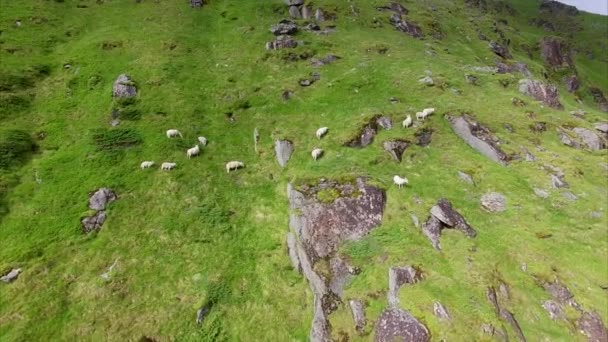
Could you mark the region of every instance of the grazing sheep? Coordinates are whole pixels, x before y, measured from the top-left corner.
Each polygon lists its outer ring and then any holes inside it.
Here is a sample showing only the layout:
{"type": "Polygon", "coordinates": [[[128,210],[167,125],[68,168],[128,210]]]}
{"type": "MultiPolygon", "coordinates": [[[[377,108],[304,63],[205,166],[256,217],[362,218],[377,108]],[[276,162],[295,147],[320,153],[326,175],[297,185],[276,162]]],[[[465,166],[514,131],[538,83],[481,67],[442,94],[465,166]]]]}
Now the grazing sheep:
{"type": "Polygon", "coordinates": [[[400,188],[404,185],[405,185],[409,184],[408,179],[404,177],[403,178],[397,175],[395,175],[393,179],[395,184],[400,188]]]}
{"type": "Polygon", "coordinates": [[[200,149],[199,145],[195,145],[194,147],[187,150],[187,156],[189,160],[191,157],[199,155],[200,151],[200,149]]]}
{"type": "Polygon", "coordinates": [[[149,168],[155,164],[155,162],[153,161],[145,161],[140,164],[141,169],[144,169],[149,168]]]}
{"type": "Polygon", "coordinates": [[[176,163],[166,162],[165,162],[161,164],[161,170],[165,170],[166,171],[174,169],[176,167],[176,163]]]}
{"type": "Polygon", "coordinates": [[[402,122],[402,127],[405,128],[410,127],[412,124],[412,119],[411,115],[408,115],[406,119],[402,122]]]}
{"type": "Polygon", "coordinates": [[[321,139],[328,131],[328,127],[321,127],[316,131],[316,135],[318,139],[321,139]]]}
{"type": "Polygon", "coordinates": [[[416,119],[418,120],[422,120],[426,117],[424,113],[425,112],[417,112],[416,115],[416,119]]]}
{"type": "Polygon", "coordinates": [[[226,164],[226,169],[228,174],[231,170],[236,170],[236,169],[244,167],[244,163],[239,161],[231,161],[226,164]]]}
{"type": "Polygon", "coordinates": [[[435,108],[426,108],[423,110],[423,114],[424,112],[425,116],[427,116],[434,113],[435,112],[435,108]]]}
{"type": "Polygon", "coordinates": [[[199,136],[198,139],[199,142],[203,147],[207,145],[207,138],[203,137],[204,136],[199,136]]]}
{"type": "Polygon", "coordinates": [[[182,134],[176,129],[169,129],[168,131],[167,129],[166,136],[169,138],[177,137],[178,136],[183,138],[182,134]]]}
{"type": "Polygon", "coordinates": [[[324,151],[322,149],[318,148],[314,148],[311,153],[312,156],[315,161],[322,156],[322,155],[324,151]]]}

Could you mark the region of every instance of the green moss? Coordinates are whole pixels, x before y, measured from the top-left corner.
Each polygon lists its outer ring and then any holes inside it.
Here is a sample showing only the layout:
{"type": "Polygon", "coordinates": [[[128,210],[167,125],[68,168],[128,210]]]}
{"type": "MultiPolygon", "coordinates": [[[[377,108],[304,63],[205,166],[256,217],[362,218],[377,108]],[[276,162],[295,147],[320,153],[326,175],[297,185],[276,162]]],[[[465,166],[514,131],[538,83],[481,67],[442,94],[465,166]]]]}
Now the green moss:
{"type": "Polygon", "coordinates": [[[132,129],[119,129],[99,129],[94,131],[93,136],[93,142],[98,150],[112,152],[114,152],[141,144],[143,141],[139,133],[132,129]]]}
{"type": "Polygon", "coordinates": [[[340,193],[337,189],[333,188],[329,188],[331,189],[324,189],[317,192],[316,197],[318,201],[322,203],[329,204],[333,203],[336,199],[340,197],[340,193]]]}

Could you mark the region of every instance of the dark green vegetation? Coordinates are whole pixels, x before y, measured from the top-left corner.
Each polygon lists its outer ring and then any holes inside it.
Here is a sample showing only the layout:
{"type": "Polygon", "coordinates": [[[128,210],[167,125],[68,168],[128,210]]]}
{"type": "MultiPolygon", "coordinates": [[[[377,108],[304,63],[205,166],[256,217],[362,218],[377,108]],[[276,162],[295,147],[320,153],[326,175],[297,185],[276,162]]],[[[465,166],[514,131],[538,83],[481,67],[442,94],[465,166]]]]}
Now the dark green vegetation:
{"type": "MultiPolygon", "coordinates": [[[[364,175],[389,190],[383,225],[361,240],[347,243],[340,251],[363,271],[345,288],[345,298],[362,298],[368,302],[367,318],[372,323],[386,306],[387,272],[392,265],[415,264],[425,272],[425,280],[400,291],[401,304],[428,327],[434,340],[486,340],[479,327],[484,323],[501,324],[485,297],[486,286],[508,283],[512,298],[509,304],[529,340],[582,340],[573,324],[578,313],[568,310],[568,320],[553,322],[540,304],[549,297],[538,282],[557,279],[568,285],[579,303],[608,321],[607,272],[606,152],[578,150],[562,145],[554,131],[559,127],[591,127],[606,118],[593,101],[589,86],[608,92],[607,18],[588,14],[561,18],[554,33],[529,23],[539,15],[536,0],[487,1],[487,11],[466,7],[463,0],[408,1],[404,4],[427,37],[420,41],[395,30],[388,22],[389,14],[374,9],[385,2],[365,0],[317,0],[314,4],[336,13],[337,32],[323,37],[302,31],[296,37],[310,43],[286,52],[265,51],[264,43],[273,39],[267,28],[287,15],[281,0],[244,1],[213,0],[201,9],[191,9],[187,1],[0,1],[0,272],[21,266],[23,273],[13,284],[0,283],[0,341],[138,340],[144,335],[163,341],[306,341],[312,313],[312,298],[306,282],[291,267],[284,244],[288,223],[287,182],[293,179],[343,178],[364,175]],[[513,60],[525,62],[537,80],[545,74],[558,85],[564,110],[553,110],[517,92],[518,74],[496,74],[471,71],[470,66],[494,66],[497,58],[479,38],[477,28],[492,40],[509,39],[513,60]],[[443,113],[470,112],[500,138],[507,153],[519,153],[522,146],[536,155],[537,162],[516,161],[504,168],[475,152],[453,133],[443,113]],[[479,233],[474,240],[452,231],[444,231],[439,253],[410,221],[410,212],[425,220],[431,205],[445,196],[479,233]],[[549,70],[539,56],[538,41],[546,35],[561,36],[576,53],[573,61],[582,85],[573,95],[564,89],[561,71],[549,70]],[[415,129],[402,130],[399,121],[427,106],[438,109],[423,125],[434,130],[430,147],[410,146],[398,165],[382,148],[383,141],[399,138],[415,141],[415,129]],[[111,187],[120,197],[107,208],[107,220],[99,233],[85,236],[80,231],[80,218],[87,214],[88,194],[100,187],[111,187]],[[393,118],[397,127],[379,133],[372,145],[358,150],[343,146],[378,112],[393,118]],[[308,61],[290,61],[289,52],[297,56],[337,54],[343,58],[318,70],[322,78],[307,89],[297,84],[314,70],[308,61]],[[140,89],[134,102],[117,102],[111,98],[112,83],[121,72],[129,74],[140,89]],[[544,163],[560,167],[578,200],[572,202],[551,186],[544,163]],[[290,138],[296,149],[286,169],[280,169],[273,157],[273,139],[290,138]],[[508,209],[497,215],[480,208],[479,197],[492,190],[506,196],[508,209]],[[446,306],[455,319],[446,325],[432,316],[432,305],[437,299],[446,306]],[[198,158],[186,160],[185,149],[193,146],[200,134],[210,139],[198,158]],[[242,160],[247,167],[227,175],[223,167],[229,160],[242,160]],[[391,183],[395,173],[409,177],[410,187],[399,190],[391,183]],[[195,312],[204,304],[212,309],[201,326],[195,325],[195,312]],[[317,145],[325,150],[325,156],[315,163],[309,152],[317,145]],[[474,177],[475,187],[459,181],[457,169],[474,177]],[[531,132],[529,126],[539,120],[548,123],[546,132],[531,132]],[[179,128],[185,139],[166,139],[165,130],[179,128]],[[428,87],[417,81],[430,70],[436,86],[428,87]],[[162,172],[157,169],[164,160],[178,163],[174,171],[162,172]],[[329,134],[320,142],[313,133],[321,126],[330,126],[329,134]],[[252,133],[257,126],[261,136],[257,154],[253,149],[252,133]],[[141,172],[139,162],[154,159],[156,167],[141,172]],[[547,200],[535,196],[533,187],[550,191],[547,200]],[[109,126],[115,109],[121,122],[118,128],[109,126]],[[475,74],[478,86],[467,84],[464,74],[475,74]],[[587,112],[583,120],[568,113],[579,108],[587,112]],[[514,95],[525,100],[525,107],[512,106],[514,95]],[[108,281],[99,277],[116,261],[108,281]],[[287,88],[295,93],[287,102],[280,97],[287,88]],[[504,129],[503,123],[512,125],[514,134],[504,129]]],[[[330,316],[335,338],[348,334],[352,340],[370,340],[372,335],[357,336],[346,305],[330,316]]],[[[321,200],[332,202],[336,194],[325,193],[321,200]]]]}

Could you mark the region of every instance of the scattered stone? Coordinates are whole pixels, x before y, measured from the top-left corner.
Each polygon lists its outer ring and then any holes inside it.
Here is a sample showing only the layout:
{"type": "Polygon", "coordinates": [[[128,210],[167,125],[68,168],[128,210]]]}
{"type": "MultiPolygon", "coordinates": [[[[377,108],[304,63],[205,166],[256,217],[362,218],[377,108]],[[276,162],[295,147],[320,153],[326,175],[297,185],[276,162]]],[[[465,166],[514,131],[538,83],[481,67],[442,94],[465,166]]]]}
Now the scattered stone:
{"type": "Polygon", "coordinates": [[[573,63],[568,50],[565,46],[564,42],[560,39],[556,37],[544,37],[540,42],[541,55],[545,63],[554,71],[559,70],[565,68],[569,68],[573,66],[573,63]]]}
{"type": "Polygon", "coordinates": [[[421,271],[411,266],[406,266],[404,267],[391,267],[389,270],[389,280],[388,301],[389,305],[393,307],[397,307],[399,303],[398,292],[401,287],[406,284],[414,284],[421,280],[422,276],[421,271]]]}
{"type": "Polygon", "coordinates": [[[401,14],[397,13],[393,13],[390,18],[389,21],[396,29],[409,35],[415,38],[421,38],[423,35],[421,28],[416,24],[412,22],[402,19],[401,14]]]}
{"type": "Polygon", "coordinates": [[[113,85],[113,97],[118,98],[132,98],[137,96],[137,89],[134,83],[127,74],[120,74],[116,80],[113,85]]]}
{"type": "Polygon", "coordinates": [[[115,201],[117,198],[116,194],[112,190],[108,188],[101,188],[92,194],[89,200],[89,208],[95,210],[104,210],[106,205],[111,202],[115,201]]]}
{"type": "Polygon", "coordinates": [[[312,66],[314,67],[318,67],[326,65],[338,60],[342,58],[341,57],[334,55],[330,54],[320,59],[313,58],[311,61],[312,66]]]}
{"type": "Polygon", "coordinates": [[[457,171],[459,178],[466,183],[471,184],[469,185],[474,185],[474,181],[472,177],[468,174],[464,172],[460,171],[457,171]]]}
{"type": "Polygon", "coordinates": [[[433,308],[434,313],[437,318],[444,320],[451,320],[451,317],[449,313],[445,307],[439,302],[435,302],[433,308]]]}
{"type": "Polygon", "coordinates": [[[299,8],[296,6],[290,6],[289,9],[289,13],[290,17],[296,19],[300,19],[302,18],[302,14],[300,12],[299,8]]]}
{"type": "Polygon", "coordinates": [[[531,77],[532,75],[527,66],[527,64],[521,62],[517,62],[513,64],[505,62],[497,62],[496,65],[496,72],[500,74],[514,73],[517,72],[521,73],[523,76],[527,77],[531,77]]]}
{"type": "Polygon", "coordinates": [[[418,228],[419,228],[419,221],[418,217],[414,214],[412,214],[414,213],[410,214],[410,216],[415,227],[418,228]]]}
{"type": "Polygon", "coordinates": [[[111,119],[110,125],[113,127],[115,127],[119,125],[120,124],[120,120],[118,119],[113,119],[112,121],[111,119]]]}
{"type": "Polygon", "coordinates": [[[318,22],[324,22],[325,20],[325,15],[322,9],[318,8],[315,12],[315,20],[318,22]]]}
{"type": "Polygon", "coordinates": [[[576,75],[572,75],[564,78],[564,83],[568,92],[574,92],[578,90],[580,86],[580,81],[576,75]]]}
{"type": "Polygon", "coordinates": [[[284,90],[281,96],[284,101],[288,101],[293,95],[294,93],[290,90],[284,90]]]}
{"type": "Polygon", "coordinates": [[[423,224],[422,229],[423,233],[428,237],[435,249],[439,250],[441,249],[439,241],[442,230],[446,228],[461,230],[468,238],[474,238],[477,233],[466,221],[462,216],[462,215],[453,209],[451,203],[446,199],[440,199],[435,206],[431,207],[429,219],[423,224]]]}
{"type": "Polygon", "coordinates": [[[506,331],[503,326],[502,330],[497,330],[493,325],[489,324],[483,324],[481,328],[481,329],[483,333],[491,336],[496,338],[498,340],[504,342],[508,342],[509,340],[506,331]]]}
{"type": "Polygon", "coordinates": [[[117,264],[118,260],[118,257],[108,269],[107,271],[100,275],[102,276],[99,276],[103,279],[107,281],[109,281],[111,276],[111,273],[117,264]]]}
{"type": "Polygon", "coordinates": [[[563,177],[560,177],[552,174],[551,177],[551,181],[553,188],[567,188],[570,186],[563,179],[563,177]]]}
{"type": "Polygon", "coordinates": [[[563,109],[562,105],[559,101],[559,95],[557,87],[551,85],[545,84],[539,81],[528,79],[523,79],[519,81],[519,91],[525,95],[530,96],[552,108],[559,109],[563,109]]]}
{"type": "Polygon", "coordinates": [[[282,35],[277,37],[274,41],[268,42],[266,44],[266,50],[276,50],[288,48],[294,48],[298,46],[298,42],[294,39],[291,37],[287,35],[282,35]]]}
{"type": "Polygon", "coordinates": [[[349,304],[353,318],[355,322],[355,328],[359,334],[363,334],[367,322],[365,314],[365,306],[361,301],[357,300],[349,300],[349,304]]]}
{"type": "Polygon", "coordinates": [[[570,114],[578,118],[579,118],[583,119],[586,114],[586,112],[580,109],[578,109],[574,111],[570,111],[570,114]]]}
{"type": "Polygon", "coordinates": [[[304,0],[284,0],[285,5],[290,6],[299,6],[304,4],[304,0]]]}
{"type": "Polygon", "coordinates": [[[402,156],[404,152],[410,145],[409,141],[403,140],[396,140],[394,141],[387,141],[383,143],[383,148],[384,146],[385,151],[387,151],[395,161],[400,162],[402,161],[402,156]]]}
{"type": "Polygon", "coordinates": [[[210,304],[206,304],[197,310],[196,317],[196,323],[200,326],[203,322],[206,316],[207,316],[211,309],[211,305],[210,304]]]}
{"type": "Polygon", "coordinates": [[[608,101],[605,97],[602,91],[598,88],[589,88],[589,93],[593,96],[594,100],[598,105],[600,110],[604,112],[608,112],[608,101]]]}
{"type": "Polygon", "coordinates": [[[191,7],[194,8],[199,8],[203,6],[203,0],[190,0],[191,7]]]}
{"type": "Polygon", "coordinates": [[[374,342],[381,342],[406,341],[411,342],[425,342],[430,341],[430,334],[427,328],[406,311],[398,308],[387,308],[380,316],[375,326],[375,331],[374,342]]]}
{"type": "Polygon", "coordinates": [[[419,130],[414,134],[414,135],[416,139],[416,145],[423,147],[429,146],[432,140],[432,136],[433,130],[429,128],[423,128],[419,130]]]}
{"type": "Polygon", "coordinates": [[[565,315],[561,307],[558,303],[553,300],[546,300],[542,305],[543,308],[549,313],[550,317],[552,320],[556,320],[565,318],[565,315]]]}
{"type": "Polygon", "coordinates": [[[481,197],[481,204],[483,208],[490,212],[501,212],[506,210],[506,198],[502,194],[495,192],[491,192],[486,194],[481,197]]]}
{"type": "Polygon", "coordinates": [[[545,122],[537,122],[539,121],[535,122],[529,126],[530,130],[535,133],[540,133],[545,132],[547,127],[547,123],[545,122]]]}
{"type": "Polygon", "coordinates": [[[546,191],[542,189],[536,188],[534,188],[534,193],[539,197],[543,199],[545,199],[549,197],[549,193],[546,191]]]}
{"type": "Polygon", "coordinates": [[[561,193],[565,198],[572,201],[575,201],[579,198],[571,192],[569,191],[565,191],[561,193]]]}
{"type": "Polygon", "coordinates": [[[509,156],[500,148],[500,141],[485,127],[474,120],[471,116],[465,114],[461,116],[457,116],[447,115],[446,117],[449,121],[455,133],[465,141],[470,146],[488,158],[503,165],[507,164],[509,160],[509,156]]]}
{"type": "Polygon", "coordinates": [[[522,152],[524,153],[524,157],[525,161],[529,162],[533,162],[536,161],[536,157],[532,154],[526,149],[522,147],[522,152]]]}
{"type": "Polygon", "coordinates": [[[595,151],[605,149],[607,145],[606,141],[592,131],[586,128],[581,128],[577,127],[572,129],[573,132],[578,135],[581,140],[583,145],[584,145],[591,150],[595,151]]]}
{"type": "Polygon", "coordinates": [[[561,142],[566,145],[575,148],[579,148],[581,147],[579,143],[573,140],[565,130],[559,129],[558,130],[558,136],[561,142]]]}
{"type": "Polygon", "coordinates": [[[506,131],[507,130],[510,133],[514,133],[515,131],[514,127],[511,124],[507,123],[503,123],[503,129],[504,127],[506,131]]]}
{"type": "Polygon", "coordinates": [[[497,55],[505,59],[511,59],[512,57],[507,48],[502,46],[496,42],[492,40],[489,44],[489,46],[492,52],[493,52],[497,55]]]}
{"type": "Polygon", "coordinates": [[[469,84],[474,85],[478,85],[478,77],[474,76],[475,75],[466,74],[465,77],[466,82],[469,84]]]}
{"type": "Polygon", "coordinates": [[[21,268],[14,268],[4,275],[0,277],[0,281],[4,282],[5,283],[10,283],[16,280],[22,272],[21,268]]]}
{"type": "Polygon", "coordinates": [[[81,221],[82,229],[83,233],[89,233],[100,230],[102,226],[106,219],[106,215],[104,210],[99,210],[93,215],[88,217],[84,217],[81,221]]]}
{"type": "Polygon", "coordinates": [[[432,78],[430,76],[426,76],[418,80],[418,82],[422,83],[428,86],[434,86],[434,82],[432,78]]]}
{"type": "Polygon", "coordinates": [[[298,30],[298,29],[297,25],[293,22],[289,20],[281,20],[277,25],[273,25],[270,30],[275,36],[287,35],[291,35],[295,34],[298,30]]]}
{"type": "Polygon", "coordinates": [[[393,104],[398,104],[400,102],[398,98],[394,97],[390,97],[389,100],[390,103],[393,104]]]}
{"type": "Polygon", "coordinates": [[[600,317],[597,313],[593,312],[584,312],[578,320],[577,322],[577,326],[583,334],[587,337],[589,342],[603,342],[608,341],[608,331],[605,326],[600,317]]]}
{"type": "Polygon", "coordinates": [[[293,143],[288,140],[275,140],[275,153],[276,159],[279,165],[284,168],[285,167],[293,152],[293,143]]]}
{"type": "Polygon", "coordinates": [[[312,10],[310,6],[303,6],[302,8],[301,15],[302,13],[302,18],[307,20],[312,18],[312,10]]]}

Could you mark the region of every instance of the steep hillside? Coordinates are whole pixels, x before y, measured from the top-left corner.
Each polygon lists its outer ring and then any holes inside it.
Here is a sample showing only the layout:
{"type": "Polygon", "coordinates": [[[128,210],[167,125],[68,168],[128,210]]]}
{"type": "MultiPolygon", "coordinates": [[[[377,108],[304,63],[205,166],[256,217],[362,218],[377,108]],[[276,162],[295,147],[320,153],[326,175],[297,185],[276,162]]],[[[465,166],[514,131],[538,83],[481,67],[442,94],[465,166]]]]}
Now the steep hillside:
{"type": "Polygon", "coordinates": [[[603,340],[608,319],[608,126],[608,43],[608,17],[585,13],[550,2],[519,0],[436,0],[392,2],[371,0],[291,0],[209,0],[199,8],[198,1],[142,0],[0,0],[0,277],[0,340],[5,341],[357,341],[382,341],[411,332],[421,341],[487,341],[497,339],[540,341],[603,340]],[[198,156],[185,156],[202,135],[208,140],[198,156]],[[245,166],[226,173],[228,161],[241,161],[245,166]],[[408,178],[404,187],[394,184],[394,175],[408,178]],[[174,170],[160,170],[162,162],[176,162],[174,170]],[[178,129],[182,137],[167,138],[168,129],[178,129]],[[423,120],[418,118],[424,108],[436,108],[423,120]],[[315,147],[324,151],[316,161],[310,155],[315,147]],[[329,129],[321,139],[314,134],[321,126],[329,129]],[[142,161],[154,161],[152,168],[140,169],[142,161]],[[401,127],[408,114],[413,119],[410,127],[401,127]],[[289,140],[274,152],[276,140],[289,140]],[[281,167],[274,154],[286,159],[281,167]]]}

